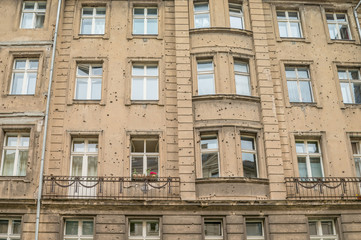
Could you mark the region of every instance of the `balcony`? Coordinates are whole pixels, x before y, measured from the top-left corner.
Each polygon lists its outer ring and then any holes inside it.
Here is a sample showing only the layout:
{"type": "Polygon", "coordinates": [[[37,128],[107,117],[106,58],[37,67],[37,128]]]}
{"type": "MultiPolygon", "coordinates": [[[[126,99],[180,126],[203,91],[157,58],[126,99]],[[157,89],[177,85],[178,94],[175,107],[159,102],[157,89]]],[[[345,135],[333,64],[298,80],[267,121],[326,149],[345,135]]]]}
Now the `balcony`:
{"type": "Polygon", "coordinates": [[[144,177],[135,179],[127,177],[81,177],[59,176],[54,176],[44,176],[43,199],[105,199],[128,200],[143,200],[152,199],[150,200],[176,199],[180,198],[179,190],[180,182],[179,178],[175,177],[156,177],[158,178],[144,177]]]}
{"type": "Polygon", "coordinates": [[[294,200],[361,200],[361,178],[351,177],[325,177],[323,178],[285,178],[285,180],[287,191],[287,199],[294,200]]]}

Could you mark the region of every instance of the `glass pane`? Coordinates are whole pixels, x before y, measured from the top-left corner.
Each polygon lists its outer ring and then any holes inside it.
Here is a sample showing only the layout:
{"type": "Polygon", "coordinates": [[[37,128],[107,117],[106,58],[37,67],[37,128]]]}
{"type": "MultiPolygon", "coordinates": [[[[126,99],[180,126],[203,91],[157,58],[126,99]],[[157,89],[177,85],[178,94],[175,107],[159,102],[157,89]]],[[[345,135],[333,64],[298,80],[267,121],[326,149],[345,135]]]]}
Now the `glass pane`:
{"type": "Polygon", "coordinates": [[[134,15],[139,16],[144,16],[144,8],[134,8],[134,15]]]}
{"type": "Polygon", "coordinates": [[[243,29],[243,22],[241,17],[231,16],[230,17],[230,27],[232,28],[243,29]]]}
{"type": "Polygon", "coordinates": [[[326,19],[330,21],[333,21],[334,19],[334,18],[333,14],[326,14],[326,19]]]}
{"type": "Polygon", "coordinates": [[[140,65],[139,66],[135,65],[132,67],[132,76],[144,76],[145,74],[144,70],[144,66],[140,65]]]}
{"type": "Polygon", "coordinates": [[[246,63],[235,63],[234,68],[235,71],[239,72],[248,73],[248,64],[246,63]]]}
{"type": "Polygon", "coordinates": [[[341,84],[341,90],[343,98],[343,102],[346,103],[353,103],[353,102],[350,89],[350,85],[347,83],[342,83],[341,81],[340,86],[341,84]]]}
{"type": "Polygon", "coordinates": [[[93,221],[83,221],[82,231],[82,235],[93,235],[93,221]]]}
{"type": "Polygon", "coordinates": [[[145,96],[144,97],[143,91],[144,85],[143,87],[144,79],[142,78],[133,78],[132,81],[132,90],[131,99],[134,100],[143,100],[145,96]]]}
{"type": "Polygon", "coordinates": [[[214,153],[202,153],[202,166],[203,178],[213,177],[217,177],[219,176],[218,157],[218,152],[214,153]]]}
{"type": "Polygon", "coordinates": [[[146,235],[149,236],[159,236],[159,223],[157,222],[147,222],[147,224],[146,231],[147,229],[146,235]]]}
{"type": "Polygon", "coordinates": [[[249,153],[244,153],[243,151],[242,155],[243,167],[244,177],[255,178],[257,177],[257,169],[256,158],[255,154],[249,153]]]}
{"type": "Polygon", "coordinates": [[[26,94],[33,94],[35,93],[36,85],[37,73],[28,73],[28,84],[26,94]]]}
{"type": "Polygon", "coordinates": [[[329,32],[331,40],[332,39],[338,39],[339,37],[338,38],[338,33],[337,28],[335,24],[328,24],[329,32]]]}
{"type": "Polygon", "coordinates": [[[26,176],[26,172],[28,156],[28,152],[27,150],[25,151],[19,151],[19,161],[20,159],[19,164],[18,171],[17,175],[20,176],[26,176]]]}
{"type": "Polygon", "coordinates": [[[323,177],[321,166],[320,159],[319,157],[311,157],[310,159],[310,163],[311,167],[312,177],[323,177]]]}
{"type": "Polygon", "coordinates": [[[310,235],[317,235],[317,226],[316,222],[309,222],[309,227],[310,235]]]}
{"type": "Polygon", "coordinates": [[[322,221],[321,224],[322,230],[322,234],[325,235],[332,235],[334,234],[333,229],[333,225],[332,221],[322,221]]]}
{"type": "Polygon", "coordinates": [[[76,152],[85,152],[85,146],[84,141],[80,140],[77,140],[73,141],[73,151],[76,152]]]}
{"type": "Polygon", "coordinates": [[[88,64],[78,64],[78,68],[77,73],[78,76],[89,76],[90,70],[89,71],[90,67],[88,64]]]}
{"type": "Polygon", "coordinates": [[[147,66],[146,69],[146,75],[149,76],[158,76],[158,67],[156,66],[147,66]]]}
{"type": "Polygon", "coordinates": [[[38,5],[38,9],[41,10],[45,10],[46,8],[46,2],[39,2],[38,5]]]}
{"type": "Polygon", "coordinates": [[[72,176],[82,176],[83,157],[81,156],[73,156],[72,160],[71,175],[72,176]]]}
{"type": "Polygon", "coordinates": [[[338,22],[346,22],[346,15],[344,14],[336,14],[336,18],[338,22]]]}
{"type": "Polygon", "coordinates": [[[92,16],[93,14],[93,8],[83,8],[83,16],[92,16]]]}
{"type": "Polygon", "coordinates": [[[277,19],[286,19],[286,12],[281,11],[277,11],[277,19]]]}
{"type": "Polygon", "coordinates": [[[351,143],[352,149],[352,153],[355,154],[360,154],[360,143],[358,142],[353,142],[351,143]]]}
{"type": "Polygon", "coordinates": [[[292,23],[291,21],[290,25],[292,36],[292,37],[299,38],[301,37],[301,34],[300,27],[299,23],[292,23]]]}
{"type": "Polygon", "coordinates": [[[305,153],[306,152],[305,149],[305,144],[302,142],[296,142],[296,152],[299,153],[305,153]]]}
{"type": "Polygon", "coordinates": [[[356,104],[360,104],[361,102],[361,82],[359,83],[354,83],[353,85],[353,89],[354,93],[355,101],[356,104]]]}
{"type": "Polygon", "coordinates": [[[198,62],[197,65],[197,70],[198,72],[203,71],[213,71],[213,63],[212,61],[208,61],[206,62],[198,62]]]}
{"type": "Polygon", "coordinates": [[[301,79],[309,79],[309,73],[307,68],[298,68],[298,78],[301,79]]]}
{"type": "Polygon", "coordinates": [[[279,28],[280,37],[288,37],[288,33],[287,24],[286,22],[278,22],[279,28]]]}
{"type": "Polygon", "coordinates": [[[195,4],[194,6],[194,10],[195,12],[204,11],[208,11],[208,3],[203,3],[205,4],[195,4]]]}
{"type": "Polygon", "coordinates": [[[347,74],[346,70],[338,70],[338,75],[339,79],[349,79],[347,78],[347,74]]]}
{"type": "Polygon", "coordinates": [[[33,10],[35,7],[35,3],[33,2],[25,2],[24,5],[24,9],[27,10],[33,10]]]}
{"type": "Polygon", "coordinates": [[[340,37],[340,39],[348,40],[351,39],[348,29],[348,25],[339,25],[340,37]]]}
{"type": "Polygon", "coordinates": [[[95,19],[95,27],[94,34],[104,34],[105,28],[105,19],[95,19]]]}
{"type": "Polygon", "coordinates": [[[153,157],[147,156],[147,170],[151,170],[149,171],[154,172],[158,173],[159,172],[158,167],[158,157],[153,157]]]}
{"type": "Polygon", "coordinates": [[[201,95],[211,94],[215,94],[215,88],[213,74],[206,74],[202,75],[198,75],[198,94],[201,95]]]}
{"type": "Polygon", "coordinates": [[[296,79],[296,75],[295,68],[287,68],[285,69],[286,73],[286,78],[289,79],[296,79]]]}
{"type": "Polygon", "coordinates": [[[65,234],[68,235],[78,235],[78,221],[66,221],[66,229],[65,234]]]}
{"type": "Polygon", "coordinates": [[[250,85],[249,76],[240,75],[236,75],[235,77],[236,91],[237,94],[242,95],[250,96],[251,94],[250,85]]]}
{"type": "Polygon", "coordinates": [[[241,137],[241,149],[244,150],[255,150],[254,141],[254,139],[253,138],[245,137],[241,137]]]}
{"type": "Polygon", "coordinates": [[[137,18],[133,19],[133,34],[143,34],[145,33],[144,20],[145,19],[135,19],[137,18]]]}
{"type": "Polygon", "coordinates": [[[310,82],[308,81],[300,81],[300,87],[302,99],[302,102],[313,102],[312,98],[311,87],[310,82]]]}
{"type": "Polygon", "coordinates": [[[21,27],[22,28],[26,29],[33,28],[33,15],[35,14],[31,13],[23,13],[23,15],[21,27]]]}
{"type": "Polygon", "coordinates": [[[102,66],[92,66],[92,75],[102,76],[102,66]]]}
{"type": "Polygon", "coordinates": [[[87,151],[90,152],[98,152],[98,141],[94,140],[89,140],[88,142],[88,146],[86,147],[88,147],[87,151]]]}
{"type": "Polygon", "coordinates": [[[355,70],[349,70],[349,78],[353,80],[359,80],[360,79],[359,75],[359,71],[355,70]]]}
{"type": "Polygon", "coordinates": [[[32,69],[38,69],[38,65],[39,61],[37,60],[29,60],[29,68],[32,69]]]}
{"type": "Polygon", "coordinates": [[[14,73],[13,78],[11,93],[12,94],[22,94],[23,83],[24,79],[24,73],[14,73]]]}
{"type": "Polygon", "coordinates": [[[209,15],[208,13],[206,14],[199,14],[195,15],[195,28],[206,28],[210,27],[210,22],[209,15]]]}
{"type": "Polygon", "coordinates": [[[144,151],[144,140],[132,140],[131,152],[136,152],[143,153],[144,151]]]}
{"type": "Polygon", "coordinates": [[[92,32],[92,19],[82,19],[81,30],[81,34],[91,34],[92,32]]]}
{"type": "Polygon", "coordinates": [[[157,8],[148,8],[147,11],[147,15],[156,16],[157,16],[157,8]]]}
{"type": "Polygon", "coordinates": [[[137,157],[133,156],[132,159],[132,173],[136,173],[135,172],[139,174],[143,174],[143,157],[141,156],[142,157],[137,157]]]}
{"type": "Polygon", "coordinates": [[[300,102],[301,100],[299,95],[298,90],[297,82],[295,81],[287,81],[287,83],[289,99],[290,102],[300,102]]]}
{"type": "Polygon", "coordinates": [[[130,222],[130,236],[140,236],[144,235],[142,233],[142,222],[132,222],[134,221],[130,222]]]}
{"type": "MultiPolygon", "coordinates": [[[[13,234],[20,234],[21,232],[21,220],[13,220],[13,224],[12,228],[13,234]]],[[[0,231],[1,233],[1,229],[0,231]]]]}
{"type": "Polygon", "coordinates": [[[148,78],[147,81],[146,98],[146,100],[158,100],[158,79],[156,78],[148,78]]]}
{"type": "Polygon", "coordinates": [[[35,16],[35,28],[42,28],[44,24],[45,16],[45,14],[43,13],[37,13],[35,16]]]}
{"type": "Polygon", "coordinates": [[[147,34],[158,34],[158,20],[156,19],[148,19],[147,24],[147,34]]]}
{"type": "Polygon", "coordinates": [[[247,236],[263,236],[262,223],[260,222],[247,222],[246,225],[247,236]]]}
{"type": "Polygon", "coordinates": [[[357,177],[361,177],[361,158],[354,158],[355,163],[356,173],[357,177]]]}
{"type": "Polygon", "coordinates": [[[308,174],[306,162],[306,158],[304,157],[298,157],[298,161],[299,175],[302,178],[307,178],[308,176],[308,174]]]}
{"type": "Polygon", "coordinates": [[[158,140],[146,140],[146,151],[147,153],[154,152],[159,152],[158,147],[158,140]]]}
{"type": "Polygon", "coordinates": [[[298,20],[298,12],[288,12],[288,16],[290,20],[298,20]]]}
{"type": "Polygon", "coordinates": [[[214,221],[214,222],[207,221],[204,226],[205,228],[205,236],[222,236],[222,223],[218,221],[214,221]]]}
{"type": "Polygon", "coordinates": [[[15,63],[15,69],[25,69],[26,65],[26,60],[16,60],[15,63]]]}
{"type": "Polygon", "coordinates": [[[15,157],[16,151],[14,150],[4,150],[4,160],[2,174],[4,176],[13,176],[14,172],[13,174],[14,169],[15,157]]]}
{"type": "Polygon", "coordinates": [[[95,79],[93,78],[91,82],[92,83],[91,90],[91,99],[96,100],[100,100],[101,98],[101,91],[102,79],[95,79]]]}
{"type": "Polygon", "coordinates": [[[0,220],[0,233],[3,234],[7,234],[8,232],[8,222],[10,221],[6,220],[0,220]]]}
{"type": "Polygon", "coordinates": [[[319,153],[318,142],[312,142],[308,141],[307,144],[308,148],[308,152],[311,153],[319,153]]]}
{"type": "Polygon", "coordinates": [[[87,176],[97,176],[97,167],[98,157],[96,156],[88,156],[88,163],[87,176]]]}
{"type": "Polygon", "coordinates": [[[6,145],[7,146],[18,146],[18,140],[17,136],[7,136],[6,145]]]}
{"type": "Polygon", "coordinates": [[[202,136],[201,139],[201,149],[218,149],[218,141],[217,136],[202,136]]]}
{"type": "Polygon", "coordinates": [[[105,15],[106,11],[106,9],[104,8],[96,8],[96,15],[99,16],[100,15],[101,16],[105,15]]]}
{"type": "Polygon", "coordinates": [[[87,99],[88,82],[88,81],[89,80],[85,79],[78,78],[76,82],[76,94],[75,98],[78,99],[87,99]]]}

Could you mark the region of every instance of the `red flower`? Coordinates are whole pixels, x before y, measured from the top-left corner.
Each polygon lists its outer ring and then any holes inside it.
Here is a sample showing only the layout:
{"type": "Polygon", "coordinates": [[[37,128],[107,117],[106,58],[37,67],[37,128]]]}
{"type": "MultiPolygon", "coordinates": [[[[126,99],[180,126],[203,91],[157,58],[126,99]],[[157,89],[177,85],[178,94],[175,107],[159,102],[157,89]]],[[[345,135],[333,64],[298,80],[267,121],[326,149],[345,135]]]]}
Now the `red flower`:
{"type": "Polygon", "coordinates": [[[150,172],[150,175],[156,175],[158,173],[154,172],[150,172]]]}

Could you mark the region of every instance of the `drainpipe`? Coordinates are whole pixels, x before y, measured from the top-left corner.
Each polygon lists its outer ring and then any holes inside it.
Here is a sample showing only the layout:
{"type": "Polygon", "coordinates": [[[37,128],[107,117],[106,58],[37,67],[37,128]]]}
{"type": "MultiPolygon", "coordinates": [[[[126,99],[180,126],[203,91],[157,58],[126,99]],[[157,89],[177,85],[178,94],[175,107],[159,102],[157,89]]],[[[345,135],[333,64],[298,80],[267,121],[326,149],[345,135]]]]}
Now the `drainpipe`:
{"type": "Polygon", "coordinates": [[[361,29],[360,24],[357,13],[357,9],[359,8],[361,4],[361,0],[360,0],[358,4],[357,5],[354,10],[354,14],[357,25],[359,36],[361,40],[361,29]]]}
{"type": "Polygon", "coordinates": [[[47,136],[48,126],[48,121],[50,104],[51,96],[51,90],[53,75],[53,73],[55,58],[57,42],[59,24],[60,12],[61,8],[62,0],[58,0],[58,4],[56,22],[55,30],[53,40],[53,46],[52,53],[50,70],[48,88],[47,97],[47,101],[45,114],[45,118],[43,138],[41,157],[40,173],[39,178],[39,183],[37,203],[36,221],[35,236],[35,240],[38,240],[39,230],[40,214],[42,191],[43,185],[44,163],[47,136]]]}

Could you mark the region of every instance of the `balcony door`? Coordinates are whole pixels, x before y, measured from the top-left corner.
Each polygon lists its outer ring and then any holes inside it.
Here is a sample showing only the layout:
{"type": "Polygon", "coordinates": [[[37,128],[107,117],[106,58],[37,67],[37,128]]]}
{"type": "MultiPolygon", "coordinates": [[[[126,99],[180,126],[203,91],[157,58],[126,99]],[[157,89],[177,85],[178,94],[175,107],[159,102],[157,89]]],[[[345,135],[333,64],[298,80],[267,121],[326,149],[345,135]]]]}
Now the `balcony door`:
{"type": "Polygon", "coordinates": [[[361,177],[361,141],[354,141],[350,144],[352,144],[353,157],[355,162],[356,174],[357,177],[361,177]]]}
{"type": "Polygon", "coordinates": [[[76,181],[69,189],[69,195],[75,197],[79,197],[96,196],[97,184],[96,186],[98,180],[97,175],[98,149],[98,139],[85,138],[87,139],[73,139],[72,143],[71,156],[70,175],[73,177],[79,177],[80,181],[76,181]]]}

